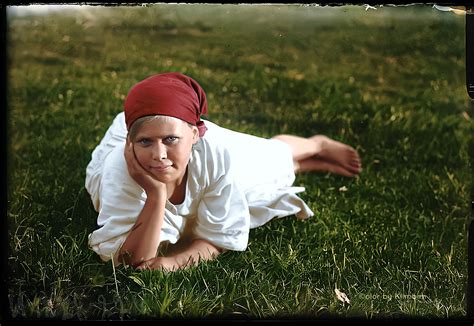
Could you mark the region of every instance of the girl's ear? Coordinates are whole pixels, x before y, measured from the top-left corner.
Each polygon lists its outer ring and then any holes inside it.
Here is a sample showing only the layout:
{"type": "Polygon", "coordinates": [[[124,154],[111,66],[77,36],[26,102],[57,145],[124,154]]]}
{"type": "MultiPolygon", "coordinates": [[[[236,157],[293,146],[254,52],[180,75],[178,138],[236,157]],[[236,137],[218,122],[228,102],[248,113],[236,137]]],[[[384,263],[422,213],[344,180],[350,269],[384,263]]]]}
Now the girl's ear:
{"type": "Polygon", "coordinates": [[[199,131],[197,127],[193,126],[193,144],[196,144],[199,139],[199,131]]]}

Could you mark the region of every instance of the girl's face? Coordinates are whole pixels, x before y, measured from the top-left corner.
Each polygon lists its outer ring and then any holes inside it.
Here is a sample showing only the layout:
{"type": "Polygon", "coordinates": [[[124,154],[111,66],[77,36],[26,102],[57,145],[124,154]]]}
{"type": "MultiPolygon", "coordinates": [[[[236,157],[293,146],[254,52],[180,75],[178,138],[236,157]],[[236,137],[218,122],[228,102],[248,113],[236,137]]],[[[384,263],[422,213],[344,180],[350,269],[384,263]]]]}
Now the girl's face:
{"type": "Polygon", "coordinates": [[[199,133],[197,127],[191,127],[185,122],[179,119],[167,117],[166,119],[158,118],[143,123],[133,140],[133,145],[136,157],[141,166],[160,181],[166,184],[180,184],[185,174],[187,165],[189,161],[192,147],[199,139],[199,133]]]}

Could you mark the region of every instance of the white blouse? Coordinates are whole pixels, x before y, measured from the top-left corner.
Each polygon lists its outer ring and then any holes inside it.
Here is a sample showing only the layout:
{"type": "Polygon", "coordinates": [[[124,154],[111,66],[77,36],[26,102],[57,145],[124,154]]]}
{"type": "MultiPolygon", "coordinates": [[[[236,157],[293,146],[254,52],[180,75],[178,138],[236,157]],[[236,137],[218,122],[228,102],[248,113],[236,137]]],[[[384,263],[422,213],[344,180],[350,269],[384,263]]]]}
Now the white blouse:
{"type": "MultiPolygon", "coordinates": [[[[304,187],[292,187],[295,177],[291,150],[287,144],[278,140],[262,138],[225,129],[209,121],[205,121],[208,131],[194,146],[189,160],[185,198],[182,204],[174,205],[167,200],[160,238],[160,243],[176,243],[182,235],[205,239],[218,247],[229,250],[244,251],[248,243],[249,230],[262,225],[274,218],[294,215],[302,220],[313,215],[311,209],[295,194],[304,191],[304,187]]],[[[116,254],[127,237],[145,203],[147,193],[129,176],[124,155],[124,147],[127,134],[124,113],[120,112],[116,117],[98,146],[92,151],[92,158],[86,169],[85,187],[91,196],[94,207],[99,214],[97,221],[99,228],[89,235],[89,245],[105,262],[116,254]]]]}

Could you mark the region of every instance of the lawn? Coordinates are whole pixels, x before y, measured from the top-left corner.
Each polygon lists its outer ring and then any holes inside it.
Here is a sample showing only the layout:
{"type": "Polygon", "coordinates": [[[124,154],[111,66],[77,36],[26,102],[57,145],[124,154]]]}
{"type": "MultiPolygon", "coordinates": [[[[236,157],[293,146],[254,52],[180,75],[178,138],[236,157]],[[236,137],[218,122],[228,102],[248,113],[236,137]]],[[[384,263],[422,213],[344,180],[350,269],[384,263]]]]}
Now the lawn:
{"type": "Polygon", "coordinates": [[[467,250],[467,221],[469,217],[472,186],[472,107],[465,88],[464,16],[437,10],[428,5],[368,8],[361,6],[332,7],[267,5],[162,5],[129,7],[95,6],[44,15],[16,15],[8,11],[8,208],[7,293],[11,318],[98,319],[214,318],[261,319],[363,317],[463,318],[466,314],[467,250]],[[252,231],[246,252],[228,252],[213,261],[173,273],[112,268],[87,247],[87,235],[95,229],[96,215],[84,186],[85,170],[91,154],[122,105],[129,88],[143,78],[162,71],[181,71],[197,79],[206,91],[209,103],[209,119],[225,127],[265,137],[284,132],[308,137],[318,132],[358,148],[365,168],[359,178],[352,179],[324,173],[298,174],[295,184],[307,187],[302,196],[316,215],[305,222],[292,217],[275,220],[252,231]],[[336,297],[335,288],[347,294],[351,303],[344,303],[336,297]]]}

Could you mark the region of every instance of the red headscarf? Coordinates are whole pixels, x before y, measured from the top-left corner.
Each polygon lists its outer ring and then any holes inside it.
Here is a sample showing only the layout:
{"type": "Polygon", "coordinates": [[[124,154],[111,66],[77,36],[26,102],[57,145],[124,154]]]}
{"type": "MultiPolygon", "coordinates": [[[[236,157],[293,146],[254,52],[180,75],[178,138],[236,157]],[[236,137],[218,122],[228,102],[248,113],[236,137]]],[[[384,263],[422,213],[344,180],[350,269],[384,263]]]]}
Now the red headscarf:
{"type": "Polygon", "coordinates": [[[128,131],[134,121],[141,117],[151,115],[164,115],[178,118],[198,127],[200,137],[202,137],[207,129],[200,117],[207,113],[207,102],[205,92],[197,82],[191,78],[180,73],[171,72],[151,76],[133,86],[128,94],[124,104],[125,118],[128,131]]]}

